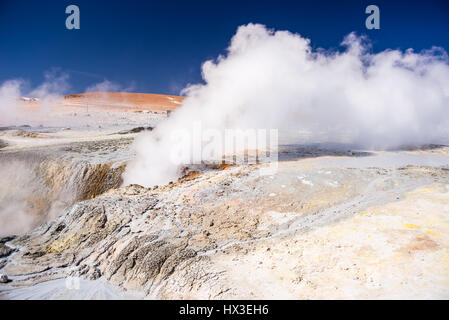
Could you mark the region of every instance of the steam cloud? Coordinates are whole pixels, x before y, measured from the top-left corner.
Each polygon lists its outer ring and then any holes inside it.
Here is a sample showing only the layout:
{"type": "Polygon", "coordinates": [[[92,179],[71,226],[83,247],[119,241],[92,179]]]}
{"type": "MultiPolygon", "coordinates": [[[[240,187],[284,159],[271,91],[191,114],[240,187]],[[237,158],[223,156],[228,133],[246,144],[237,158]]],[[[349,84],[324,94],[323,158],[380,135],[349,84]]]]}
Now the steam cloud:
{"type": "MultiPolygon", "coordinates": [[[[23,233],[50,219],[55,218],[77,199],[77,184],[67,178],[61,185],[65,187],[60,190],[53,189],[48,183],[59,184],[55,177],[49,178],[45,176],[45,166],[49,165],[49,161],[30,154],[20,157],[6,153],[0,153],[0,176],[3,182],[0,186],[0,237],[8,235],[23,233]]],[[[72,119],[56,116],[52,109],[62,107],[62,96],[67,93],[70,87],[68,74],[56,69],[52,69],[44,74],[45,81],[31,90],[28,82],[20,79],[8,80],[0,84],[0,126],[29,125],[71,125],[72,119]],[[39,101],[34,101],[30,98],[37,98],[39,101]]],[[[90,87],[91,90],[109,91],[114,90],[122,90],[121,85],[106,80],[90,87]]],[[[3,133],[0,128],[0,149],[4,146],[2,138],[3,133]]],[[[66,174],[61,170],[57,171],[63,178],[66,174]]],[[[74,171],[73,177],[80,176],[78,171],[74,171]]],[[[80,170],[85,168],[72,168],[80,170]]]]}
{"type": "MultiPolygon", "coordinates": [[[[203,63],[202,74],[205,84],[192,85],[184,90],[186,97],[181,108],[151,133],[144,134],[135,141],[136,158],[128,167],[124,175],[125,184],[135,183],[148,186],[166,183],[177,178],[179,174],[179,166],[169,159],[174,149],[190,149],[191,145],[178,136],[175,140],[173,132],[181,130],[191,132],[194,123],[200,122],[203,128],[217,129],[278,128],[291,141],[305,144],[321,141],[350,144],[367,149],[385,149],[407,144],[440,143],[449,139],[449,69],[447,53],[442,49],[435,47],[417,54],[411,49],[404,52],[397,50],[388,50],[375,54],[369,52],[370,45],[366,38],[350,33],[342,43],[344,52],[336,52],[312,49],[309,40],[287,31],[274,31],[256,23],[238,27],[225,56],[203,63]]],[[[204,145],[212,142],[200,141],[204,145]]],[[[193,153],[192,159],[199,158],[193,153]]]]}
{"type": "Polygon", "coordinates": [[[45,118],[48,113],[54,108],[60,105],[62,95],[70,88],[68,81],[69,76],[58,69],[53,69],[44,73],[45,81],[34,89],[25,91],[28,86],[28,82],[21,79],[8,80],[3,82],[0,86],[0,111],[2,115],[0,121],[0,125],[22,125],[27,121],[31,119],[45,118]],[[30,102],[22,99],[37,98],[40,106],[31,112],[27,107],[30,102]]]}
{"type": "MultiPolygon", "coordinates": [[[[69,75],[58,68],[54,68],[44,73],[45,81],[33,89],[29,89],[29,83],[22,79],[17,79],[7,80],[0,84],[0,110],[1,114],[0,121],[0,125],[4,126],[21,125],[26,124],[30,121],[38,122],[43,125],[47,120],[53,109],[61,107],[62,97],[70,90],[69,75]],[[38,98],[35,102],[39,107],[29,109],[30,98],[38,98]]],[[[128,92],[134,90],[134,83],[132,82],[129,86],[125,87],[120,84],[105,79],[101,82],[93,84],[84,90],[87,92],[111,92],[115,91],[124,92],[128,92]]],[[[61,125],[70,125],[70,123],[61,123],[61,125]]]]}

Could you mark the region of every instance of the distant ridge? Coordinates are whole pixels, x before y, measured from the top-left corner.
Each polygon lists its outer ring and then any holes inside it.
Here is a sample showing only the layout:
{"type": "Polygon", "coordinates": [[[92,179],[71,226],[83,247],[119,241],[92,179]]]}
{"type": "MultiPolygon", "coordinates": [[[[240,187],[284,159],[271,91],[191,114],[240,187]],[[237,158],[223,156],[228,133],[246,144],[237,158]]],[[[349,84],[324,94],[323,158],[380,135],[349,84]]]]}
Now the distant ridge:
{"type": "Polygon", "coordinates": [[[64,96],[64,106],[69,107],[84,107],[88,106],[97,109],[95,108],[107,109],[111,111],[124,111],[137,112],[141,111],[162,112],[172,111],[181,106],[183,101],[184,97],[172,95],[141,93],[117,92],[87,92],[89,93],[71,94],[64,96]]]}

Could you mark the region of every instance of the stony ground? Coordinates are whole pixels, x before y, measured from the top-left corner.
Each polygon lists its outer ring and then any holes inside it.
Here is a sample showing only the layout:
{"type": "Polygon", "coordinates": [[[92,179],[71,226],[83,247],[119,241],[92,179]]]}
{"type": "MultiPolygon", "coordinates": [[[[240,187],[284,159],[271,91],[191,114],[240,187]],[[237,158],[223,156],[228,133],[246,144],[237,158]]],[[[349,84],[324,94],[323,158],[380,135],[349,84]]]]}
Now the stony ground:
{"type": "Polygon", "coordinates": [[[146,129],[150,129],[167,117],[150,114],[123,112],[108,112],[92,110],[88,113],[83,110],[75,111],[62,109],[61,111],[48,114],[36,114],[28,120],[27,124],[19,126],[12,125],[0,127],[0,176],[2,180],[0,187],[0,237],[12,234],[21,234],[34,228],[42,223],[56,218],[78,201],[89,199],[103,193],[111,188],[120,186],[122,182],[121,175],[127,161],[134,156],[130,146],[137,134],[146,129]]]}
{"type": "Polygon", "coordinates": [[[111,297],[111,286],[120,292],[113,297],[127,298],[125,292],[134,292],[139,297],[166,299],[203,299],[261,298],[314,299],[449,298],[449,148],[366,154],[327,152],[301,149],[280,163],[277,171],[270,175],[261,175],[260,168],[267,165],[231,166],[194,172],[175,183],[150,189],[133,186],[112,189],[100,196],[76,204],[62,216],[21,236],[1,239],[0,247],[0,272],[7,275],[11,282],[0,284],[0,298],[42,298],[93,297],[111,297]],[[80,277],[79,287],[73,289],[62,280],[80,277]],[[48,295],[48,289],[56,286],[61,294],[48,295]]]}

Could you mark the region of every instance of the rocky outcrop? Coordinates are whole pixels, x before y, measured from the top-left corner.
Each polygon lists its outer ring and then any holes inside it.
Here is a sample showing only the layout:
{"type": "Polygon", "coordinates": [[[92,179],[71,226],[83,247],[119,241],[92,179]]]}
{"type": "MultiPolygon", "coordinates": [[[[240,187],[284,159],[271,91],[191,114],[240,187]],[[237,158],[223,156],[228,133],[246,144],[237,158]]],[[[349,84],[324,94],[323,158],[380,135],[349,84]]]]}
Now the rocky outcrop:
{"type": "Polygon", "coordinates": [[[13,251],[13,250],[4,244],[2,243],[0,243],[0,258],[3,258],[9,256],[13,251]]]}
{"type": "Polygon", "coordinates": [[[435,208],[420,208],[431,217],[434,211],[449,216],[447,210],[449,177],[445,168],[407,167],[393,169],[371,168],[360,169],[340,168],[319,169],[300,162],[281,164],[277,173],[271,176],[260,176],[259,166],[233,167],[199,173],[166,186],[148,189],[135,185],[112,190],[96,198],[78,203],[62,216],[4,244],[15,251],[2,258],[5,262],[0,271],[12,280],[3,292],[49,280],[75,276],[91,280],[104,279],[111,284],[127,290],[137,290],[152,298],[172,299],[276,298],[317,298],[384,297],[394,292],[403,297],[412,293],[423,296],[429,292],[428,287],[436,288],[431,296],[439,298],[448,294],[447,287],[431,273],[444,275],[444,266],[435,262],[443,255],[448,240],[444,237],[435,237],[425,231],[443,233],[448,231],[427,227],[408,228],[406,223],[418,225],[419,216],[411,209],[396,212],[390,207],[403,200],[402,208],[416,208],[415,199],[423,205],[429,201],[435,208]],[[405,285],[397,287],[390,277],[409,284],[414,290],[405,285]],[[432,193],[423,193],[420,188],[433,185],[432,193]],[[416,245],[407,248],[408,239],[415,239],[416,245]],[[429,272],[420,272],[424,264],[429,272]]]}
{"type": "Polygon", "coordinates": [[[3,274],[0,274],[0,283],[3,283],[4,284],[9,282],[9,280],[7,276],[3,274]]]}
{"type": "MultiPolygon", "coordinates": [[[[125,167],[124,159],[101,158],[101,149],[105,150],[107,142],[73,144],[62,147],[43,148],[16,152],[7,152],[0,154],[0,174],[4,183],[0,186],[0,222],[3,226],[0,231],[0,236],[12,233],[17,234],[25,232],[44,222],[54,219],[72,206],[76,202],[93,198],[112,188],[116,188],[122,184],[121,176],[125,167]]],[[[124,149],[128,144],[109,143],[113,149],[124,149]]]]}

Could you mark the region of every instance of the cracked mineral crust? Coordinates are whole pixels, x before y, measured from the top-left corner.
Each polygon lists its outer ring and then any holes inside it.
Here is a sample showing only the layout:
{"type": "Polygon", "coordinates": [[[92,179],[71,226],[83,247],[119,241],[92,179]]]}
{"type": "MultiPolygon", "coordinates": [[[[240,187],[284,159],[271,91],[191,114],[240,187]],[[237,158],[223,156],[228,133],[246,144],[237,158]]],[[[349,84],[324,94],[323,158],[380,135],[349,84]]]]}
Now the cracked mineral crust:
{"type": "MultiPolygon", "coordinates": [[[[199,172],[193,176],[165,186],[146,188],[136,185],[114,188],[94,198],[78,202],[59,217],[23,235],[3,240],[0,247],[0,272],[9,276],[10,283],[0,285],[0,298],[26,297],[30,290],[41,290],[39,286],[75,276],[82,279],[81,286],[86,291],[93,290],[89,283],[99,281],[122,292],[136,292],[140,298],[175,299],[334,299],[427,298],[447,299],[449,295],[449,174],[448,166],[402,165],[403,158],[394,166],[375,165],[387,155],[374,155],[364,166],[352,156],[332,156],[292,159],[280,162],[277,172],[272,175],[261,175],[259,170],[264,164],[216,168],[199,172]]],[[[447,157],[447,148],[440,151],[447,157]]]]}

